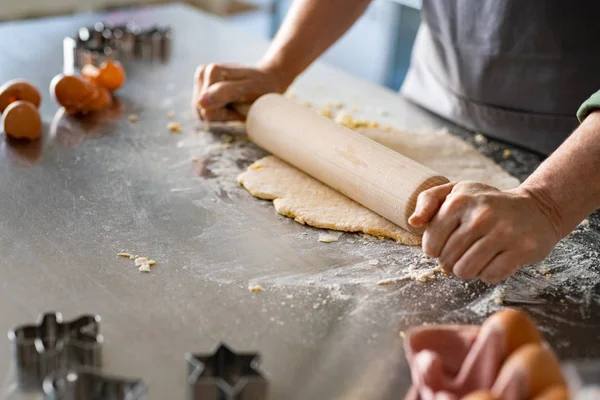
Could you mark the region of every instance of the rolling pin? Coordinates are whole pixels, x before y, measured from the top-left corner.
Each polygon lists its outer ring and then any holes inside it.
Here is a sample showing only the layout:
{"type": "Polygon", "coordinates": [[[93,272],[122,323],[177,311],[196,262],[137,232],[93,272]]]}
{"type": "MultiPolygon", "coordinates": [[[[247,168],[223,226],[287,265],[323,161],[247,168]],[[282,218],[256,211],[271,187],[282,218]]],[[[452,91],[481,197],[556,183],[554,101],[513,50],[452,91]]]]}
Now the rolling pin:
{"type": "Polygon", "coordinates": [[[450,181],[437,172],[414,161],[352,130],[338,124],[278,94],[267,94],[256,100],[247,111],[241,107],[235,109],[247,115],[246,128],[249,137],[254,143],[286,162],[399,226],[416,234],[422,234],[422,229],[416,229],[408,224],[408,219],[414,211],[418,194],[427,189],[450,181]]]}

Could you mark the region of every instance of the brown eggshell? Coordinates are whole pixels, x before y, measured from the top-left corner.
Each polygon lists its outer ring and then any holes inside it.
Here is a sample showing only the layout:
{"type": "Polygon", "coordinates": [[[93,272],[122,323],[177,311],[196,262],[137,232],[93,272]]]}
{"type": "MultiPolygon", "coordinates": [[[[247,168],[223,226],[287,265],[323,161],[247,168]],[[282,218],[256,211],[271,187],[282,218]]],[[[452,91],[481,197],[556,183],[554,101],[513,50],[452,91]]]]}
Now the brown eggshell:
{"type": "Polygon", "coordinates": [[[523,346],[511,354],[502,367],[491,392],[496,396],[501,398],[508,397],[512,398],[516,395],[523,398],[529,398],[537,396],[547,389],[556,385],[565,385],[558,361],[551,350],[545,346],[538,344],[531,343],[523,346]]]}
{"type": "Polygon", "coordinates": [[[120,88],[124,84],[126,79],[126,75],[124,69],[121,64],[117,61],[107,60],[100,65],[99,70],[99,75],[97,80],[100,85],[113,92],[120,88]]]}
{"type": "Polygon", "coordinates": [[[80,110],[88,102],[93,94],[93,87],[91,83],[83,77],[75,75],[61,75],[56,76],[52,81],[50,85],[50,92],[55,100],[70,113],[75,113],[80,110]]]}
{"type": "Polygon", "coordinates": [[[41,95],[38,89],[31,83],[25,80],[19,79],[6,82],[0,88],[0,113],[3,113],[8,106],[13,102],[22,100],[30,102],[37,109],[41,103],[41,95]]]}
{"type": "Polygon", "coordinates": [[[35,140],[41,136],[42,128],[41,118],[35,105],[26,101],[17,101],[11,103],[5,110],[2,117],[2,126],[5,133],[9,136],[16,139],[24,139],[35,140]]]}
{"type": "Polygon", "coordinates": [[[93,85],[93,94],[89,101],[81,108],[81,112],[85,114],[90,113],[101,111],[109,107],[112,103],[112,97],[110,92],[106,88],[93,85]]]}
{"type": "Polygon", "coordinates": [[[570,396],[566,387],[562,385],[555,385],[545,390],[541,393],[531,400],[569,400],[570,396]]]}
{"type": "Polygon", "coordinates": [[[100,85],[99,78],[100,80],[100,74],[101,72],[99,68],[93,65],[89,64],[88,64],[84,66],[83,67],[81,71],[82,76],[92,83],[98,85],[100,85]]]}
{"type": "Polygon", "coordinates": [[[489,317],[482,326],[482,330],[493,329],[504,332],[506,347],[506,354],[507,356],[522,346],[529,343],[540,343],[542,338],[534,322],[523,312],[513,309],[507,309],[496,313],[489,317]]]}
{"type": "Polygon", "coordinates": [[[469,394],[469,395],[462,397],[461,400],[498,400],[497,398],[493,397],[491,393],[489,391],[485,390],[481,390],[481,391],[474,392],[469,394]]]}

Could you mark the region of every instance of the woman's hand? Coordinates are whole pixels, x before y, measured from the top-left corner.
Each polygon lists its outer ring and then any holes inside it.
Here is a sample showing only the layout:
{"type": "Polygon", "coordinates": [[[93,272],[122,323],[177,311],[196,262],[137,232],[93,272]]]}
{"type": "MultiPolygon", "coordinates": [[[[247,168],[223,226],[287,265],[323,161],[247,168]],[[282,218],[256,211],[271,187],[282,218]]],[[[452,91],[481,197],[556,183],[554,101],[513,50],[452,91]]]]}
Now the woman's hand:
{"type": "Polygon", "coordinates": [[[287,89],[287,85],[284,84],[274,69],[262,68],[249,68],[232,65],[209,64],[199,66],[195,74],[194,80],[193,107],[200,119],[207,121],[221,121],[244,120],[245,118],[229,106],[235,103],[251,103],[264,94],[275,92],[280,94],[287,89]]]}
{"type": "Polygon", "coordinates": [[[540,262],[548,255],[561,238],[557,222],[558,217],[544,201],[523,188],[506,191],[502,191],[490,186],[474,182],[460,182],[442,185],[423,192],[419,195],[415,211],[408,221],[411,225],[417,227],[426,226],[422,244],[423,250],[427,255],[438,258],[439,265],[448,273],[453,273],[461,279],[473,279],[477,277],[488,283],[497,283],[507,278],[524,265],[540,262]]]}

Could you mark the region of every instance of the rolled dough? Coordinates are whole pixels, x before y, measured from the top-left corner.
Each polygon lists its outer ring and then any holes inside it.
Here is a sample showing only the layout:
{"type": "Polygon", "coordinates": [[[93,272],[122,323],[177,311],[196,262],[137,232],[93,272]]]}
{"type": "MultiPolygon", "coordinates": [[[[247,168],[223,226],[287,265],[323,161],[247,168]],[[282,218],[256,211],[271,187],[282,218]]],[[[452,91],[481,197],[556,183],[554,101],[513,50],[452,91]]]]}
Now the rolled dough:
{"type": "MultiPolygon", "coordinates": [[[[319,228],[351,232],[359,232],[393,239],[400,243],[410,245],[420,245],[421,238],[406,231],[329,187],[273,156],[267,156],[255,162],[237,178],[238,182],[257,198],[271,200],[279,213],[300,223],[319,228]]],[[[518,186],[519,181],[510,175],[467,143],[452,135],[446,130],[422,133],[399,131],[385,131],[377,129],[360,129],[359,132],[394,150],[420,163],[440,172],[452,181],[479,181],[504,190],[518,186]]]]}

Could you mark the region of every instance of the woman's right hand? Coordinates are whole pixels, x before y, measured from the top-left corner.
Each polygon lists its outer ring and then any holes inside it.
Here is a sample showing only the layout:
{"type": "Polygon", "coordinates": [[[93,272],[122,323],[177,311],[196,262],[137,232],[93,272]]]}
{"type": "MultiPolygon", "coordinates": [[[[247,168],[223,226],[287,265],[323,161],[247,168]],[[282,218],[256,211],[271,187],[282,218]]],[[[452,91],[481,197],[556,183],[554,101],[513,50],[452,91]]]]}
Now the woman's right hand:
{"type": "Polygon", "coordinates": [[[251,103],[259,97],[268,93],[283,93],[287,88],[276,71],[268,68],[250,68],[233,65],[210,64],[198,66],[194,79],[193,108],[200,119],[207,121],[224,121],[245,120],[244,116],[235,111],[230,105],[236,103],[247,104],[251,103]]]}

